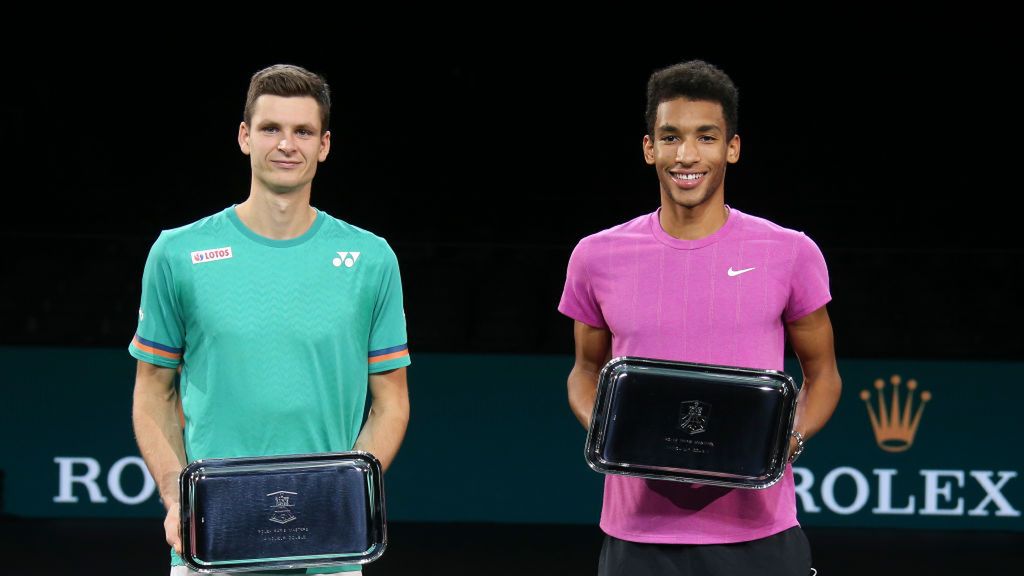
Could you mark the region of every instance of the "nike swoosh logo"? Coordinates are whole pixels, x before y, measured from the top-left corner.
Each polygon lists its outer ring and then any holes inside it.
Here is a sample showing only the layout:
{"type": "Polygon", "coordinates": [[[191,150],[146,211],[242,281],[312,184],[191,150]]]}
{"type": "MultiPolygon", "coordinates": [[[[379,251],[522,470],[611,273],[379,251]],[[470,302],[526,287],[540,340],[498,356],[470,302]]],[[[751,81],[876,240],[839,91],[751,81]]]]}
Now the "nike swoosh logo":
{"type": "Polygon", "coordinates": [[[734,270],[731,266],[727,272],[728,276],[733,277],[743,274],[753,270],[757,267],[753,267],[739,270],[734,270]]]}

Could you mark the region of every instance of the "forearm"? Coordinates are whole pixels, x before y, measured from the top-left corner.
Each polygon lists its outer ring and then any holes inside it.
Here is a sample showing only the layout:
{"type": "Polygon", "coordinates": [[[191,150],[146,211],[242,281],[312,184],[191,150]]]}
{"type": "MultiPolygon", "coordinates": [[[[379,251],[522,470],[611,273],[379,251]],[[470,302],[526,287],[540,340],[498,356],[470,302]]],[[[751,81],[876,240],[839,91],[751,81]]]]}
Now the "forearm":
{"type": "Polygon", "coordinates": [[[803,385],[798,403],[794,429],[802,434],[805,441],[817,434],[825,425],[831,417],[839,401],[841,390],[841,379],[834,364],[830,367],[823,367],[814,373],[805,373],[803,385]]]}
{"type": "Polygon", "coordinates": [[[157,484],[163,503],[169,508],[177,505],[179,499],[178,490],[178,476],[186,461],[182,433],[177,414],[177,395],[173,386],[165,385],[161,380],[141,375],[137,378],[133,401],[132,421],[138,446],[150,472],[157,484]]]}
{"type": "Polygon", "coordinates": [[[369,378],[369,387],[372,399],[369,415],[355,443],[354,449],[372,453],[380,462],[385,471],[392,463],[404,438],[409,418],[409,400],[405,367],[381,373],[371,374],[369,378]]]}
{"type": "Polygon", "coordinates": [[[574,324],[575,362],[567,381],[569,405],[573,413],[584,428],[589,430],[593,409],[595,404],[600,373],[604,365],[611,358],[611,332],[605,328],[593,327],[577,320],[574,324]]]}
{"type": "Polygon", "coordinates": [[[593,410],[596,399],[599,371],[590,370],[576,365],[571,371],[568,380],[568,399],[572,412],[585,429],[589,429],[593,410]]]}
{"type": "Polygon", "coordinates": [[[355,443],[354,449],[368,452],[374,455],[381,463],[383,469],[387,470],[397,454],[404,437],[408,425],[409,413],[408,401],[403,406],[401,402],[386,402],[374,401],[372,405],[367,419],[355,443]]]}
{"type": "MultiPolygon", "coordinates": [[[[788,332],[793,349],[800,361],[803,377],[803,385],[799,395],[794,430],[807,441],[822,429],[830,418],[839,400],[841,389],[841,382],[835,357],[833,332],[826,308],[823,306],[817,310],[787,325],[788,332]]],[[[797,443],[795,439],[791,439],[791,448],[795,448],[797,443]]]]}

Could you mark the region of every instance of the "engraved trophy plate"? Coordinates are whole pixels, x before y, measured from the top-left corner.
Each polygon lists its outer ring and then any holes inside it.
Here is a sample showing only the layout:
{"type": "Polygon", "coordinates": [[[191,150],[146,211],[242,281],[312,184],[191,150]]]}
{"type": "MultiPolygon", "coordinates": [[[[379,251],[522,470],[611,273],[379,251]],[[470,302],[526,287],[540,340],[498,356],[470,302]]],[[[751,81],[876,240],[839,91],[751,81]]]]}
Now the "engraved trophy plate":
{"type": "Polygon", "coordinates": [[[199,460],[191,463],[182,471],[179,481],[181,495],[182,559],[193,570],[200,572],[225,572],[367,563],[377,559],[386,548],[386,527],[381,467],[376,458],[364,451],[319,454],[199,460]]]}
{"type": "Polygon", "coordinates": [[[771,486],[781,478],[785,470],[797,397],[797,388],[792,378],[783,372],[619,356],[607,363],[601,373],[585,451],[586,459],[591,468],[602,473],[733,487],[759,489],[771,486]]]}

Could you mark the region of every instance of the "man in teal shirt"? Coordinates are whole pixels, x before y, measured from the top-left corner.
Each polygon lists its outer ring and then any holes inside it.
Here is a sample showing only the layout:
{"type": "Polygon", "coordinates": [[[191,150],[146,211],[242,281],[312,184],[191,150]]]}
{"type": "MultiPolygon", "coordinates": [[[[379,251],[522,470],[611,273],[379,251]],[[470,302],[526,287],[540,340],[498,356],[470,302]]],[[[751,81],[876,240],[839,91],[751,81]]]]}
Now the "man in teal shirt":
{"type": "Polygon", "coordinates": [[[318,165],[330,152],[330,90],[322,77],[297,66],[276,65],[253,75],[237,140],[243,153],[250,157],[252,178],[246,201],[181,228],[164,231],[153,245],[145,267],[138,328],[128,350],[138,361],[133,408],[133,422],[139,447],[167,508],[165,536],[172,549],[172,576],[190,573],[180,560],[178,475],[187,462],[199,459],[361,450],[374,454],[386,470],[394,458],[405,433],[409,412],[406,371],[409,360],[398,263],[393,252],[384,239],[332,217],[310,205],[311,185],[318,165]],[[367,387],[371,397],[369,416],[363,424],[367,387]],[[175,373],[181,368],[180,398],[174,385],[175,373]],[[178,416],[179,401],[185,419],[184,438],[178,416]]]}

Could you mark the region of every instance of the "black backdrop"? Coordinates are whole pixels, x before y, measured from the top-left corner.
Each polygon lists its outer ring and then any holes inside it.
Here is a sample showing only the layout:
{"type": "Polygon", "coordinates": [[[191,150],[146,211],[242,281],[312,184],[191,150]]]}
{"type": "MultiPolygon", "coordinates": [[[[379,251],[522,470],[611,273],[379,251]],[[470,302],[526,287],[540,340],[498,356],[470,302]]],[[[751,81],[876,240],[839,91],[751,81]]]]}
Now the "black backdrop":
{"type": "Polygon", "coordinates": [[[332,214],[388,238],[400,258],[413,351],[571,354],[571,323],[555,311],[569,254],[577,239],[657,207],[657,179],[641,157],[645,79],[655,69],[687,58],[704,58],[727,70],[741,90],[742,160],[728,172],[726,195],[730,205],[806,232],[823,248],[832,276],[838,354],[845,357],[1015,359],[1022,348],[1018,288],[1024,252],[1014,229],[1018,124],[1009,37],[996,30],[998,16],[965,30],[951,18],[941,30],[914,19],[841,33],[843,15],[833,15],[816,28],[773,29],[754,36],[691,19],[685,27],[657,15],[627,35],[607,18],[601,26],[557,25],[541,17],[516,21],[438,13],[429,27],[407,14],[400,27],[387,20],[293,18],[245,13],[233,27],[195,23],[167,30],[153,24],[98,28],[66,22],[44,38],[61,48],[53,52],[7,39],[4,198],[1,345],[124,346],[133,335],[142,265],[158,230],[182,225],[244,199],[248,189],[248,165],[235,140],[249,74],[268,64],[291,61],[327,75],[334,92],[332,153],[314,183],[313,203],[332,214]]]}
{"type": "MultiPolygon", "coordinates": [[[[334,90],[333,149],[313,188],[316,206],[389,239],[401,260],[412,352],[571,354],[571,323],[555,311],[569,252],[578,238],[657,207],[655,174],[641,160],[643,90],[650,71],[687,58],[704,58],[726,69],[741,89],[742,158],[726,178],[729,204],[806,232],[820,244],[830,265],[834,302],[830,305],[840,357],[1019,360],[1022,348],[1020,292],[1024,253],[1017,231],[1019,131],[1015,18],[983,3],[942,8],[866,4],[781,8],[687,3],[569,7],[512,5],[288,4],[235,6],[181,3],[102,5],[25,4],[8,7],[1,44],[2,114],[0,346],[125,346],[133,334],[145,253],[160,230],[188,223],[246,197],[249,166],[234,144],[248,76],[275,62],[292,62],[326,74],[334,90]]],[[[510,573],[525,569],[554,573],[593,574],[601,534],[592,526],[400,525],[392,526],[393,544],[373,573],[510,573]]],[[[12,574],[56,574],[100,565],[110,573],[164,573],[167,552],[154,521],[25,520],[0,515],[0,540],[12,574]]],[[[1011,566],[1020,553],[1019,534],[808,530],[818,567],[829,574],[897,574],[915,568],[950,574],[1011,566]]]]}

